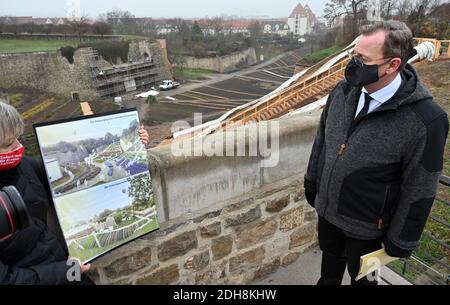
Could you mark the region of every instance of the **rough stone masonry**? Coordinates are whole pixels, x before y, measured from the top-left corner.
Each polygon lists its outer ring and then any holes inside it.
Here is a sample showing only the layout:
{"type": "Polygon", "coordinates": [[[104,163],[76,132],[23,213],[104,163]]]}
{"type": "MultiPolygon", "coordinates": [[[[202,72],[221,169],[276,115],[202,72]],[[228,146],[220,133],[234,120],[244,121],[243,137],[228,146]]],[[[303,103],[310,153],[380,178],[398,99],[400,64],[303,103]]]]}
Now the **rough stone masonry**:
{"type": "Polygon", "coordinates": [[[305,251],[316,245],[316,233],[317,217],[315,211],[306,203],[300,177],[293,177],[274,184],[207,209],[186,215],[165,223],[160,230],[134,242],[94,262],[94,269],[89,275],[99,284],[236,284],[247,283],[263,278],[276,271],[279,267],[291,264],[305,251]]]}
{"type": "MultiPolygon", "coordinates": [[[[94,81],[88,57],[83,53],[83,49],[77,49],[74,54],[74,62],[71,64],[66,58],[62,56],[60,51],[54,52],[43,52],[12,54],[0,54],[0,88],[6,89],[27,87],[59,95],[70,97],[72,93],[77,92],[82,100],[89,100],[96,99],[100,97],[94,81]]],[[[146,55],[150,56],[155,62],[158,69],[158,75],[156,80],[171,78],[170,67],[167,66],[168,63],[164,60],[166,49],[162,47],[165,41],[152,42],[144,40],[130,42],[129,57],[130,62],[137,62],[143,60],[146,55]]],[[[97,61],[108,67],[113,68],[112,64],[105,61],[100,57],[97,61]]]]}

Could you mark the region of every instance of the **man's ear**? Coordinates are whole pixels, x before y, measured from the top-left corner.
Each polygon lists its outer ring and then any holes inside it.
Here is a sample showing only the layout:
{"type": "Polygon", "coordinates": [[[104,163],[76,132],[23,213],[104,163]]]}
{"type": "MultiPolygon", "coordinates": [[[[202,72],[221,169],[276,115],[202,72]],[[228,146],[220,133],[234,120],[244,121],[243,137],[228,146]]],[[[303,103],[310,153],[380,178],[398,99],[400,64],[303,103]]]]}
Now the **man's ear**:
{"type": "Polygon", "coordinates": [[[389,66],[388,70],[387,68],[387,73],[390,74],[394,73],[398,71],[399,71],[400,67],[402,63],[402,60],[399,58],[394,58],[390,61],[389,66]]]}

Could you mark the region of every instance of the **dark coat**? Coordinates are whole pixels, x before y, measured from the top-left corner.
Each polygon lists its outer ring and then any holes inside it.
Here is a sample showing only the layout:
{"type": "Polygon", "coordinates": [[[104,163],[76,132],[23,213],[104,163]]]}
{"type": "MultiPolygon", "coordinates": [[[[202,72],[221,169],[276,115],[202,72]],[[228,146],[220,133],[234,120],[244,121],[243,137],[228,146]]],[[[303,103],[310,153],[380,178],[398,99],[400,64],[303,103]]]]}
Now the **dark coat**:
{"type": "Polygon", "coordinates": [[[393,98],[355,124],[353,122],[357,104],[362,88],[351,87],[344,79],[331,93],[322,116],[305,177],[305,187],[307,195],[321,217],[343,230],[351,237],[364,240],[382,238],[389,255],[407,257],[417,247],[436,194],[437,185],[443,168],[443,155],[449,128],[448,116],[444,110],[437,105],[430,93],[420,81],[413,67],[409,64],[402,74],[403,84],[393,98]]]}
{"type": "Polygon", "coordinates": [[[19,166],[11,170],[0,172],[0,187],[12,185],[17,188],[27,206],[30,218],[30,226],[16,233],[7,240],[0,242],[0,284],[39,284],[50,285],[67,284],[67,278],[66,274],[69,267],[65,264],[69,255],[61,231],[56,221],[56,216],[47,184],[43,166],[39,161],[25,157],[19,166]]]}

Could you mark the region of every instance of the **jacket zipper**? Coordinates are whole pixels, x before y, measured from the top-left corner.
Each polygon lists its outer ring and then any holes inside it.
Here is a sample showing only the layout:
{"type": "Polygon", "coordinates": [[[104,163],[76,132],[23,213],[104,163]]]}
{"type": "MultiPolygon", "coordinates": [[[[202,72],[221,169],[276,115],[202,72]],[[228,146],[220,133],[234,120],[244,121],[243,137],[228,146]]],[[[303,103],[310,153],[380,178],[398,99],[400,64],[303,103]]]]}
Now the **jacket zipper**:
{"type": "MultiPolygon", "coordinates": [[[[330,202],[329,191],[330,181],[335,168],[337,162],[339,158],[343,156],[347,148],[349,140],[350,140],[351,136],[357,132],[361,127],[360,127],[362,120],[361,120],[351,134],[350,135],[350,130],[352,127],[351,125],[350,128],[345,135],[344,142],[340,147],[338,153],[338,155],[335,160],[332,168],[328,177],[327,190],[327,203],[325,208],[324,215],[325,216],[328,209],[329,203],[330,202]]],[[[373,112],[368,114],[363,119],[372,114],[376,113],[377,112],[373,112]]],[[[346,116],[344,119],[346,120],[346,116]]]]}
{"type": "MultiPolygon", "coordinates": [[[[370,115],[372,115],[379,112],[384,112],[377,109],[376,110],[368,114],[360,121],[358,123],[356,127],[352,132],[350,135],[350,131],[352,127],[352,125],[351,124],[350,128],[345,135],[344,143],[342,144],[341,145],[339,149],[338,154],[330,171],[330,173],[328,177],[327,188],[327,201],[324,212],[324,216],[326,216],[326,212],[327,212],[330,200],[329,193],[330,180],[335,168],[337,162],[339,158],[343,156],[346,150],[348,145],[347,145],[349,140],[353,134],[355,134],[360,128],[361,123],[365,119],[370,115]]],[[[344,115],[344,121],[347,121],[347,117],[348,116],[344,115]]],[[[381,219],[378,226],[380,227],[380,223],[381,221],[381,226],[383,225],[382,220],[383,219],[381,219]]]]}
{"type": "Polygon", "coordinates": [[[330,173],[328,177],[327,188],[327,203],[325,208],[324,215],[325,216],[328,209],[329,204],[330,200],[329,193],[329,189],[331,178],[333,174],[336,164],[339,158],[343,156],[344,153],[347,146],[348,139],[348,135],[346,135],[344,140],[344,144],[341,145],[332,167],[330,171],[330,173]]]}

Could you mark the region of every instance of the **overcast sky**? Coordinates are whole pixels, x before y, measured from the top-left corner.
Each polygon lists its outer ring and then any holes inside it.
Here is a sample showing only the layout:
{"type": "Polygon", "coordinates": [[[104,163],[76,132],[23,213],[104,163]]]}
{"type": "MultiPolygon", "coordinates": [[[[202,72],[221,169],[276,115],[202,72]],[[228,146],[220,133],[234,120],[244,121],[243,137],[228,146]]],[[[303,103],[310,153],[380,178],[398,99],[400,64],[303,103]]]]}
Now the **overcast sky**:
{"type": "MultiPolygon", "coordinates": [[[[96,18],[100,14],[115,8],[127,10],[139,17],[184,17],[188,18],[197,17],[212,17],[222,15],[235,15],[243,17],[287,17],[293,9],[299,2],[298,0],[80,0],[82,13],[92,18],[96,18]]],[[[66,0],[0,0],[0,16],[5,15],[42,17],[63,17],[67,15],[66,0]]],[[[307,1],[300,1],[303,5],[308,4],[317,16],[322,16],[324,7],[327,0],[311,0],[307,1]]]]}

